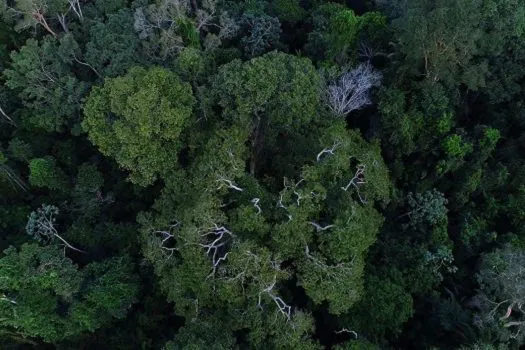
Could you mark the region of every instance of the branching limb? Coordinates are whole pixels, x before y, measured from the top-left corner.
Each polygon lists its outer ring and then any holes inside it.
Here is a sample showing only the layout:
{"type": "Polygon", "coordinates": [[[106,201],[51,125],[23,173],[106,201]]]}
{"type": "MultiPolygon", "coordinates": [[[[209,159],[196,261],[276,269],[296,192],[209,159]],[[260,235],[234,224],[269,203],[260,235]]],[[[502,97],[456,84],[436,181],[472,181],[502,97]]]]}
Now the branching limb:
{"type": "Polygon", "coordinates": [[[242,192],[244,190],[235,184],[230,180],[222,176],[218,176],[217,182],[221,183],[217,189],[218,190],[224,187],[225,186],[234,190],[242,192]]]}
{"type": "Polygon", "coordinates": [[[43,205],[43,206],[30,214],[26,229],[27,233],[31,235],[37,240],[47,242],[52,242],[55,238],[61,241],[65,245],[63,246],[79,252],[84,253],[86,252],[73,246],[62,237],[58,233],[55,227],[56,218],[55,217],[59,212],[57,206],[47,205],[43,205]]]}
{"type": "Polygon", "coordinates": [[[211,253],[212,263],[212,270],[208,276],[208,278],[214,276],[219,265],[223,261],[225,261],[229,253],[230,252],[224,252],[224,248],[232,240],[234,236],[232,232],[223,226],[219,226],[215,223],[213,227],[206,230],[208,231],[202,234],[201,233],[201,237],[212,241],[209,243],[204,243],[198,244],[202,247],[206,249],[206,254],[209,256],[211,253]]]}
{"type": "Polygon", "coordinates": [[[334,151],[342,144],[338,141],[337,141],[330,147],[325,148],[320,152],[318,153],[316,159],[318,163],[320,161],[322,156],[327,153],[331,155],[334,155],[334,151]]]}
{"type": "Polygon", "coordinates": [[[366,199],[363,198],[360,193],[360,185],[366,184],[365,176],[365,172],[366,166],[363,164],[359,164],[357,168],[356,172],[353,177],[346,186],[342,187],[343,190],[347,192],[350,187],[354,187],[362,204],[366,204],[367,203],[366,199]]]}
{"type": "Polygon", "coordinates": [[[277,306],[280,313],[286,317],[287,321],[291,321],[291,306],[287,304],[284,300],[273,293],[273,290],[276,284],[276,275],[273,281],[269,286],[265,288],[259,293],[258,302],[257,306],[263,311],[262,304],[262,294],[265,293],[272,299],[277,306]]]}
{"type": "Polygon", "coordinates": [[[83,14],[81,6],[79,0],[68,0],[68,2],[70,5],[70,9],[72,9],[77,16],[82,22],[83,18],[83,14]]]}
{"type": "Polygon", "coordinates": [[[382,78],[381,73],[375,71],[369,63],[361,64],[356,68],[343,74],[338,80],[328,87],[326,93],[329,107],[336,115],[341,117],[351,112],[362,108],[367,105],[371,104],[370,95],[371,88],[375,86],[379,86],[382,78]]]}
{"type": "Polygon", "coordinates": [[[171,258],[174,252],[180,250],[176,246],[175,229],[176,231],[181,223],[177,221],[176,223],[170,226],[168,231],[155,231],[152,233],[156,236],[160,236],[161,239],[159,243],[159,247],[167,252],[167,259],[171,258]]]}

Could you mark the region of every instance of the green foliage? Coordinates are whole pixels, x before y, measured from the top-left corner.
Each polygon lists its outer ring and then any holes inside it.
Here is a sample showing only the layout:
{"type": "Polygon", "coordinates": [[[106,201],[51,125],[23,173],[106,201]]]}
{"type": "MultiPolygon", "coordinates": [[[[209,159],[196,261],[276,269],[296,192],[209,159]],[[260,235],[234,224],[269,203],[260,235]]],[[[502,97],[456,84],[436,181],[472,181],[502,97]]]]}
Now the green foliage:
{"type": "Polygon", "coordinates": [[[54,158],[49,156],[44,158],[38,158],[32,159],[29,163],[29,168],[30,172],[29,177],[29,183],[33,186],[37,187],[48,188],[49,190],[64,191],[68,185],[66,176],[62,170],[58,167],[54,158]]]}
{"type": "Polygon", "coordinates": [[[142,68],[133,68],[126,76],[106,80],[104,86],[94,88],[86,102],[84,110],[85,118],[82,125],[92,141],[105,155],[114,157],[121,166],[131,172],[130,180],[141,185],[148,185],[154,182],[158,176],[164,176],[177,166],[177,152],[182,148],[181,134],[190,121],[193,106],[195,102],[189,84],[181,82],[177,75],[160,67],[155,67],[147,70],[142,68]]]}
{"type": "Polygon", "coordinates": [[[460,135],[454,134],[447,137],[443,142],[443,147],[446,154],[451,157],[463,158],[470,152],[473,150],[472,145],[464,141],[460,135]]]}
{"type": "Polygon", "coordinates": [[[279,19],[279,20],[284,21],[294,22],[301,21],[307,15],[307,11],[301,7],[299,0],[275,0],[277,1],[272,1],[271,6],[272,10],[279,19]]]}
{"type": "Polygon", "coordinates": [[[411,296],[406,292],[402,286],[389,278],[380,277],[375,275],[371,275],[367,278],[364,296],[361,301],[357,304],[345,318],[349,321],[351,328],[359,333],[367,334],[370,338],[379,340],[383,339],[386,335],[392,335],[400,332],[402,325],[413,315],[413,301],[411,296]]]}
{"type": "Polygon", "coordinates": [[[116,13],[108,15],[106,22],[95,22],[90,28],[89,34],[90,40],[86,46],[85,58],[86,62],[93,66],[97,71],[105,77],[114,77],[125,74],[129,68],[141,62],[138,52],[139,43],[138,38],[134,32],[133,27],[133,13],[128,9],[122,9],[116,13]]]}
{"type": "Polygon", "coordinates": [[[29,39],[19,52],[12,52],[11,56],[12,64],[10,69],[6,69],[3,73],[8,87],[16,91],[28,109],[22,116],[28,127],[37,127],[49,131],[63,131],[64,126],[78,122],[78,116],[81,99],[86,89],[86,84],[77,80],[71,72],[70,62],[72,58],[61,51],[62,40],[58,41],[50,37],[45,37],[40,43],[33,39],[29,39]]]}
{"type": "Polygon", "coordinates": [[[328,3],[318,7],[313,14],[313,22],[314,30],[309,34],[308,39],[307,50],[319,60],[325,60],[329,62],[335,62],[341,65],[349,64],[356,57],[357,45],[360,40],[366,45],[375,40],[381,35],[386,24],[386,18],[378,12],[369,12],[361,16],[357,16],[354,11],[336,3],[328,3]]]}
{"type": "Polygon", "coordinates": [[[407,214],[410,219],[410,224],[414,226],[423,225],[427,224],[432,226],[446,221],[447,217],[447,207],[446,209],[447,200],[442,193],[434,189],[431,191],[427,191],[423,193],[415,193],[417,194],[409,193],[407,196],[407,203],[410,209],[410,210],[407,214]]]}
{"type": "Polygon", "coordinates": [[[18,138],[12,138],[9,143],[8,151],[13,159],[24,162],[28,162],[33,156],[33,151],[30,144],[18,138]]]}
{"type": "Polygon", "coordinates": [[[62,249],[56,246],[41,247],[34,244],[24,244],[18,252],[13,246],[4,252],[5,256],[0,259],[0,270],[3,277],[0,286],[3,294],[0,309],[0,326],[6,330],[11,330],[24,337],[38,337],[50,342],[77,335],[88,330],[92,331],[109,323],[115,317],[123,317],[128,306],[134,302],[137,292],[137,286],[130,269],[129,260],[123,259],[111,260],[100,264],[95,263],[80,271],[71,261],[63,255],[62,249]],[[91,286],[85,291],[83,285],[89,281],[91,286]]]}
{"type": "Polygon", "coordinates": [[[525,344],[522,286],[525,244],[525,100],[525,3],[517,0],[393,0],[389,1],[207,0],[0,0],[0,205],[0,247],[7,252],[0,260],[0,348],[115,349],[205,349],[377,349],[402,348],[435,349],[519,349],[525,344]],[[341,95],[328,94],[334,78],[358,65],[374,67],[383,85],[368,107],[335,120],[329,107],[337,96],[340,106],[363,99],[361,84],[340,78],[341,95]]]}
{"type": "Polygon", "coordinates": [[[248,58],[259,56],[275,47],[279,40],[279,36],[281,32],[280,23],[277,18],[265,15],[261,16],[257,16],[250,14],[245,14],[240,21],[242,32],[247,34],[241,38],[240,42],[244,52],[248,58]]]}

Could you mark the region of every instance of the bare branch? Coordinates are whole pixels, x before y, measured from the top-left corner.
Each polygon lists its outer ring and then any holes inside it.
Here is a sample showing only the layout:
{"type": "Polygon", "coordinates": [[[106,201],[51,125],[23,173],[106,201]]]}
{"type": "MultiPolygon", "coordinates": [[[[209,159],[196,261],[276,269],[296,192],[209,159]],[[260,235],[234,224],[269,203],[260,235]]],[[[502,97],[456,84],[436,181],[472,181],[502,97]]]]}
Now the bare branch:
{"type": "Polygon", "coordinates": [[[324,231],[334,227],[336,226],[332,224],[330,225],[322,226],[319,224],[313,221],[308,222],[313,226],[314,226],[317,232],[324,231]]]}
{"type": "Polygon", "coordinates": [[[354,330],[349,330],[346,328],[342,328],[341,330],[335,331],[336,334],[349,333],[353,334],[355,337],[355,339],[358,339],[358,335],[357,332],[353,331],[354,330]]]}
{"type": "Polygon", "coordinates": [[[176,246],[175,232],[173,232],[179,228],[180,222],[177,221],[175,224],[169,226],[169,231],[154,231],[153,233],[156,237],[160,236],[160,240],[159,245],[161,249],[166,251],[168,255],[167,259],[171,258],[174,252],[180,250],[176,246]]]}
{"type": "Polygon", "coordinates": [[[338,116],[342,116],[371,104],[370,95],[370,91],[372,87],[379,86],[382,78],[381,73],[374,70],[370,63],[361,64],[355,69],[345,73],[335,82],[331,85],[329,85],[326,92],[328,101],[329,108],[338,116]]]}
{"type": "Polygon", "coordinates": [[[250,201],[252,202],[254,207],[258,210],[258,213],[256,214],[260,214],[262,211],[261,207],[259,205],[260,199],[258,198],[254,198],[250,201]]]}
{"type": "Polygon", "coordinates": [[[243,192],[243,189],[234,184],[232,181],[222,176],[218,176],[217,182],[220,182],[220,184],[218,188],[216,189],[218,190],[222,188],[226,185],[227,187],[237,191],[243,192]]]}
{"type": "Polygon", "coordinates": [[[342,144],[338,141],[337,141],[329,148],[325,148],[320,152],[318,153],[316,158],[317,162],[319,162],[323,154],[327,153],[331,155],[334,155],[334,151],[342,144]]]}
{"type": "Polygon", "coordinates": [[[62,237],[58,233],[55,227],[56,217],[54,216],[58,215],[59,211],[57,207],[52,205],[44,205],[31,213],[26,227],[26,232],[38,240],[45,242],[52,242],[55,238],[61,241],[64,245],[66,247],[79,252],[84,253],[86,252],[73,246],[62,237]]]}
{"type": "Polygon", "coordinates": [[[68,2],[70,5],[70,7],[81,21],[83,20],[83,15],[81,6],[79,0],[68,0],[68,2]]]}
{"type": "Polygon", "coordinates": [[[258,302],[257,306],[263,311],[262,304],[262,294],[265,293],[272,299],[277,306],[280,313],[286,317],[287,321],[291,321],[291,306],[285,303],[284,300],[273,293],[273,290],[276,284],[276,275],[273,281],[269,286],[265,288],[259,293],[258,302]]]}
{"type": "Polygon", "coordinates": [[[347,192],[350,187],[354,187],[362,204],[366,204],[368,202],[361,196],[359,184],[360,185],[366,184],[365,176],[365,172],[366,166],[363,164],[359,164],[357,168],[356,172],[353,177],[346,186],[342,187],[343,190],[347,192]]]}
{"type": "Polygon", "coordinates": [[[16,127],[17,125],[12,118],[11,118],[6,114],[1,106],[0,107],[0,114],[11,124],[16,127]]]}
{"type": "Polygon", "coordinates": [[[232,232],[223,226],[220,226],[213,223],[214,227],[207,229],[205,233],[201,234],[204,239],[211,239],[211,243],[204,243],[198,244],[202,247],[206,249],[206,254],[210,255],[211,252],[212,264],[212,270],[208,276],[208,278],[214,276],[216,272],[217,268],[222,261],[225,261],[229,253],[224,251],[227,244],[231,241],[234,236],[232,232]]]}

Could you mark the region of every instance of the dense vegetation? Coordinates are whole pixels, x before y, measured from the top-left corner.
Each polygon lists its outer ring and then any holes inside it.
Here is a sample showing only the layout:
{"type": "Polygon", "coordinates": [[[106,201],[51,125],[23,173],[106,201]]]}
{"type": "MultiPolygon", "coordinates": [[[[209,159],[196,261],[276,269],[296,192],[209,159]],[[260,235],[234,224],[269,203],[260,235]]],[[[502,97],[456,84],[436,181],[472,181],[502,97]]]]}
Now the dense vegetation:
{"type": "Polygon", "coordinates": [[[525,4],[522,0],[379,0],[373,1],[267,0],[1,0],[0,7],[0,342],[1,349],[413,349],[516,349],[525,343],[525,4]]]}

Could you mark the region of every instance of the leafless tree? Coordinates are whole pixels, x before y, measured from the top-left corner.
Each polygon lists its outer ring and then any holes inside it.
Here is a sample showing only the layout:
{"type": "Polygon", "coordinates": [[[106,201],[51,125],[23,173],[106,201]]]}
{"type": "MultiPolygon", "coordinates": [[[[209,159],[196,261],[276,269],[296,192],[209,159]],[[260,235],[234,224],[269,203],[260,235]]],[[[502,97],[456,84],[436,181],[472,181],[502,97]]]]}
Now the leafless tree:
{"type": "Polygon", "coordinates": [[[481,292],[477,297],[478,304],[483,314],[484,321],[490,323],[495,322],[510,330],[512,338],[522,337],[525,330],[525,252],[517,248],[509,247],[503,249],[487,255],[483,260],[478,276],[478,281],[481,287],[481,292]]]}
{"type": "Polygon", "coordinates": [[[358,65],[360,66],[343,74],[332,84],[328,86],[326,93],[329,107],[337,116],[342,116],[371,104],[370,91],[373,87],[379,86],[382,78],[381,73],[377,71],[368,63],[358,65]]]}
{"type": "Polygon", "coordinates": [[[233,18],[232,18],[224,11],[218,11],[217,0],[204,0],[200,2],[200,7],[196,0],[162,0],[155,4],[144,7],[139,7],[135,10],[134,19],[134,28],[140,39],[145,40],[144,44],[146,45],[148,54],[153,58],[163,61],[176,55],[184,49],[184,41],[179,31],[179,25],[182,20],[188,20],[194,23],[197,31],[206,32],[210,35],[209,39],[214,36],[219,40],[231,38],[236,35],[239,27],[233,18]],[[217,32],[218,29],[218,36],[212,33],[217,32]]]}
{"type": "Polygon", "coordinates": [[[26,232],[38,240],[45,242],[52,242],[56,239],[60,240],[64,245],[66,247],[76,251],[84,253],[85,252],[73,246],[64,239],[58,232],[56,228],[56,216],[60,212],[56,206],[44,204],[44,205],[31,213],[26,226],[26,232]]]}

